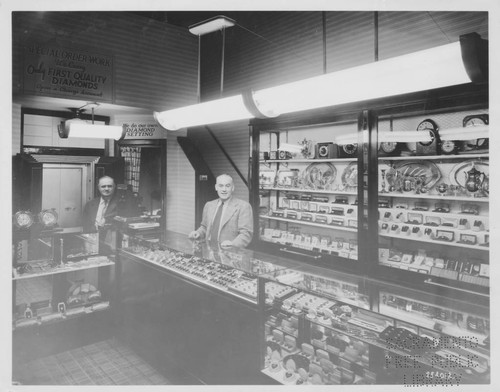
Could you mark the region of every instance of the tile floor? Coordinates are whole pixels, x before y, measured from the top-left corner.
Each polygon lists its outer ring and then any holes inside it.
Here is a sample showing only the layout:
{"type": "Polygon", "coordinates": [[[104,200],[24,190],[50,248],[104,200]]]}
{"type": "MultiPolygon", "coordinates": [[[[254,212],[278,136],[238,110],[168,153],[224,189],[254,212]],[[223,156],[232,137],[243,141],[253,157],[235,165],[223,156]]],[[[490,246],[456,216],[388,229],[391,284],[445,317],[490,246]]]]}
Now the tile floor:
{"type": "Polygon", "coordinates": [[[26,385],[167,385],[172,383],[135,353],[132,349],[115,338],[106,340],[46,357],[31,361],[14,370],[13,381],[26,385]]]}

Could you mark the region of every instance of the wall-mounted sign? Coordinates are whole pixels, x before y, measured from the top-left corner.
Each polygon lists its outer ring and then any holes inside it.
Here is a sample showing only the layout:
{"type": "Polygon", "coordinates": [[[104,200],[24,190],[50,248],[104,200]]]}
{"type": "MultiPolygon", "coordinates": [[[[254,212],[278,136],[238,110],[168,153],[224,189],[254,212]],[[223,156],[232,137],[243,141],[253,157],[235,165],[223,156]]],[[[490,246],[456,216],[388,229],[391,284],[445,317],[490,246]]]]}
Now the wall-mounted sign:
{"type": "Polygon", "coordinates": [[[27,46],[24,54],[23,77],[23,87],[24,93],[31,93],[40,95],[89,100],[103,102],[113,102],[113,57],[109,55],[64,48],[48,44],[32,44],[27,46]]]}
{"type": "Polygon", "coordinates": [[[125,139],[162,139],[166,138],[166,133],[160,126],[160,125],[153,120],[149,121],[139,122],[130,122],[122,124],[126,129],[125,139]]]}

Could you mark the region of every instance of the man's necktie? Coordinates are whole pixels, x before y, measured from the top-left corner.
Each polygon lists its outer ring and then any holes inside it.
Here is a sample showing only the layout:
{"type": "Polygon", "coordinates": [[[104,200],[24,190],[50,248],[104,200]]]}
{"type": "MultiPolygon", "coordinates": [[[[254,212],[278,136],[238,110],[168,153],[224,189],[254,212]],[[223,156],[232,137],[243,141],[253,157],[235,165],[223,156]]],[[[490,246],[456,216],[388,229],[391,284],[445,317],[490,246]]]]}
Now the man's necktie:
{"type": "Polygon", "coordinates": [[[102,205],[99,206],[98,212],[96,218],[96,228],[98,229],[100,227],[104,226],[105,222],[105,216],[106,210],[110,201],[104,199],[102,200],[101,201],[102,205]]]}
{"type": "Polygon", "coordinates": [[[218,208],[212,225],[210,237],[210,245],[213,249],[218,247],[218,239],[219,231],[224,203],[225,202],[221,202],[218,208]]]}

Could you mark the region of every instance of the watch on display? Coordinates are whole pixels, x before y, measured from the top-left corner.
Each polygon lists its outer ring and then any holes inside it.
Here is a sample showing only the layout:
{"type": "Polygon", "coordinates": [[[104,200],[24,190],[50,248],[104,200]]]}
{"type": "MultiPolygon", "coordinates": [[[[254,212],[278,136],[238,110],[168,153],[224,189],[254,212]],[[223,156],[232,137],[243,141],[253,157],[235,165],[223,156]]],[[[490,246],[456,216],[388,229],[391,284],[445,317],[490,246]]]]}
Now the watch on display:
{"type": "Polygon", "coordinates": [[[26,229],[30,227],[31,227],[34,222],[34,218],[32,213],[29,211],[19,211],[15,213],[14,217],[13,222],[16,227],[20,229],[26,229]]]}
{"type": "MultiPolygon", "coordinates": [[[[488,149],[489,145],[489,138],[481,138],[477,139],[473,139],[462,142],[462,150],[465,152],[471,152],[476,150],[480,150],[482,151],[488,149]]],[[[471,115],[464,117],[463,122],[463,127],[468,127],[488,125],[489,123],[489,118],[488,114],[479,114],[475,115],[471,115]]]]}
{"type": "Polygon", "coordinates": [[[38,216],[40,222],[44,227],[49,228],[55,227],[57,225],[58,217],[57,212],[53,209],[47,209],[41,211],[38,216]]]}
{"type": "Polygon", "coordinates": [[[417,131],[428,132],[432,140],[423,142],[416,142],[416,151],[417,155],[437,155],[438,153],[439,138],[438,131],[438,126],[432,119],[427,119],[420,122],[417,127],[417,131]]]}

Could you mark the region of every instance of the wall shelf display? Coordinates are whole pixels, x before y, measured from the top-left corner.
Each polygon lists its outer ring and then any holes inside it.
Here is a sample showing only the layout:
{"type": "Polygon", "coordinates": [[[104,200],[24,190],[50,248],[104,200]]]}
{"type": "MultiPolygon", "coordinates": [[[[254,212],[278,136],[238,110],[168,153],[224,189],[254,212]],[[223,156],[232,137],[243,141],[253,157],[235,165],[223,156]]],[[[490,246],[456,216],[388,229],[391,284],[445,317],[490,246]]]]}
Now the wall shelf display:
{"type": "Polygon", "coordinates": [[[317,263],[330,264],[336,259],[342,259],[351,262],[357,260],[358,222],[357,216],[358,174],[356,140],[353,141],[352,149],[347,148],[345,144],[334,143],[335,136],[356,135],[357,123],[355,117],[349,122],[335,123],[307,126],[262,128],[255,126],[253,133],[253,146],[261,158],[255,166],[258,181],[254,184],[255,194],[258,194],[259,214],[256,218],[257,238],[253,241],[258,245],[278,246],[279,251],[300,257],[302,255],[317,263]]]}
{"type": "Polygon", "coordinates": [[[110,288],[109,271],[115,264],[111,256],[100,254],[97,233],[85,234],[75,229],[70,228],[61,230],[41,231],[38,236],[33,232],[14,231],[14,247],[12,276],[13,282],[13,329],[31,326],[40,326],[104,310],[110,308],[110,288]]]}
{"type": "MultiPolygon", "coordinates": [[[[477,149],[471,154],[464,144],[474,144],[474,131],[471,127],[470,141],[464,142],[451,156],[442,150],[444,140],[438,141],[438,155],[424,155],[412,145],[408,147],[407,156],[381,157],[378,161],[378,198],[386,202],[379,209],[379,265],[386,266],[434,276],[440,283],[469,289],[473,286],[489,288],[489,154],[487,149],[477,149]]],[[[461,126],[462,119],[471,113],[449,111],[436,115],[436,124],[451,128],[461,126]]],[[[379,118],[379,129],[386,129],[389,123],[394,127],[407,128],[423,119],[417,116],[394,119],[379,118]]]]}

